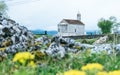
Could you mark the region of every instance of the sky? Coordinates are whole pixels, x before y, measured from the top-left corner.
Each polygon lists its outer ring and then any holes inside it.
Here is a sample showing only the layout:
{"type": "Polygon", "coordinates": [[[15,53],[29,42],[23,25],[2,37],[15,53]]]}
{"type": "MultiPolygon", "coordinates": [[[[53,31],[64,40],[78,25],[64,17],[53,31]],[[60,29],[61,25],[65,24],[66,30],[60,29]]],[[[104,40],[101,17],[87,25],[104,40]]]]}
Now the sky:
{"type": "Polygon", "coordinates": [[[98,22],[101,17],[102,19],[102,17],[107,19],[111,16],[115,16],[118,20],[119,22],[120,20],[120,0],[35,0],[11,0],[6,2],[8,6],[8,15],[11,16],[9,17],[22,25],[26,26],[28,29],[33,30],[37,29],[50,30],[57,30],[57,26],[59,22],[63,19],[77,19],[77,13],[80,12],[81,14],[81,20],[85,25],[85,29],[86,31],[93,30],[99,30],[99,28],[97,26],[97,22],[98,22]]]}

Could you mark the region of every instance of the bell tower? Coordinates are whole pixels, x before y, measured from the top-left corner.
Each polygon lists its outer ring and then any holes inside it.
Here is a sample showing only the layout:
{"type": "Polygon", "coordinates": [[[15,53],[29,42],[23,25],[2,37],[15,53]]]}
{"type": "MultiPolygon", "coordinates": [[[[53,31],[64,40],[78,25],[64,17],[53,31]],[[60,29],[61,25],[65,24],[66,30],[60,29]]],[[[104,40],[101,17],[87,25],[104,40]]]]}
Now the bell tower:
{"type": "Polygon", "coordinates": [[[81,21],[81,15],[78,11],[77,16],[77,20],[81,21]]]}

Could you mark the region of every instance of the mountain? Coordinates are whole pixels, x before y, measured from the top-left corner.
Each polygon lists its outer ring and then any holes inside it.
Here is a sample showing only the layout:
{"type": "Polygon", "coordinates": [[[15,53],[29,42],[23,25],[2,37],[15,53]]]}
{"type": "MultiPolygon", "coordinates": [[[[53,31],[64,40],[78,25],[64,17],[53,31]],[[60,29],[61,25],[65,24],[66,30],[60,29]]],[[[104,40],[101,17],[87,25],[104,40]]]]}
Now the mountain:
{"type": "MultiPolygon", "coordinates": [[[[46,30],[36,29],[38,30],[29,30],[34,34],[41,34],[42,35],[43,33],[44,35],[46,30]]],[[[52,36],[58,33],[57,31],[53,30],[49,31],[47,31],[47,35],[51,35],[52,36]]]]}
{"type": "Polygon", "coordinates": [[[43,30],[38,29],[36,30],[29,30],[34,34],[44,34],[45,31],[43,30]]]}

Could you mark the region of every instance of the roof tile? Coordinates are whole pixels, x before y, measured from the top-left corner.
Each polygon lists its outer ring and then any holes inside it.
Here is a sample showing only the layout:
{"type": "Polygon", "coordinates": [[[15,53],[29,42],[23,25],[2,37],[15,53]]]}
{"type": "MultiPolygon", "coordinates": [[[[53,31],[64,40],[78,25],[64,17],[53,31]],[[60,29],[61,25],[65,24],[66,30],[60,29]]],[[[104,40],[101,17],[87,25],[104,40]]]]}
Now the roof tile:
{"type": "Polygon", "coordinates": [[[84,23],[78,20],[67,19],[63,19],[70,24],[75,24],[86,25],[84,23]]]}

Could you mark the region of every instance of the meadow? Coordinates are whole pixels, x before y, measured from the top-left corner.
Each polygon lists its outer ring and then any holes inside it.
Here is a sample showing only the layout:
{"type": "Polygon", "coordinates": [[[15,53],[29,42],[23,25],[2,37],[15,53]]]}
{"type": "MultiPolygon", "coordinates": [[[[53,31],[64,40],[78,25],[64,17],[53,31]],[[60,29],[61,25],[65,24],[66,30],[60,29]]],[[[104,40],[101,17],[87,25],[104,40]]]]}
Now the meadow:
{"type": "Polygon", "coordinates": [[[70,53],[65,57],[62,59],[58,59],[52,58],[43,54],[41,54],[37,52],[36,54],[32,54],[28,52],[24,53],[26,52],[22,52],[20,53],[25,54],[21,57],[17,57],[17,54],[13,56],[9,55],[0,62],[0,75],[120,75],[120,60],[119,55],[113,54],[109,55],[105,52],[101,52],[100,54],[90,54],[90,50],[87,50],[83,52],[79,52],[75,54],[71,53],[70,53]],[[83,67],[84,67],[88,64],[90,65],[84,70],[83,67]],[[20,59],[24,59],[24,63],[19,61],[20,59]],[[27,56],[27,53],[29,54],[27,56]],[[33,61],[33,63],[30,62],[33,61]],[[100,74],[97,73],[101,72],[100,73],[100,74]],[[30,57],[26,57],[28,56],[29,56],[30,57]]]}

